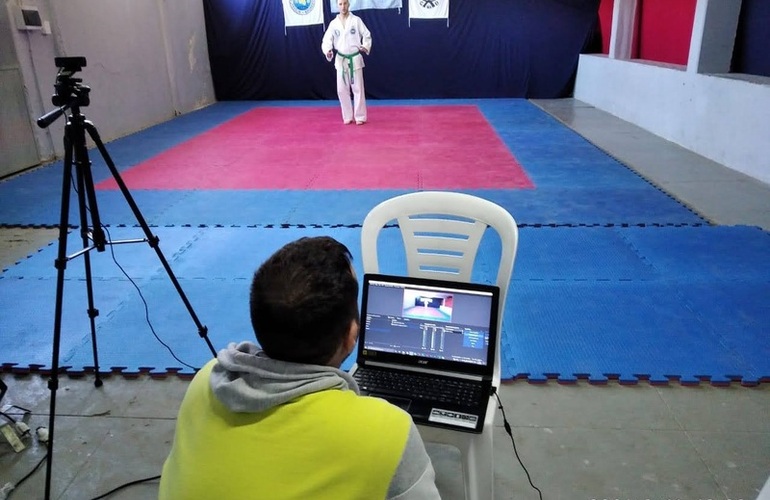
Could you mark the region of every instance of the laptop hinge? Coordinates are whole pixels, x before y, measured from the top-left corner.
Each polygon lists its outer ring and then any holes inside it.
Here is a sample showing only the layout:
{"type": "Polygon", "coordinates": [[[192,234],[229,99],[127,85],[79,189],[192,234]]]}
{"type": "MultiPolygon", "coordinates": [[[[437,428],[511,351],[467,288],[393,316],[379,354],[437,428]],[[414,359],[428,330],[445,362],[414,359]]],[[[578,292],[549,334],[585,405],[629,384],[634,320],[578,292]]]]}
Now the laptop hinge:
{"type": "Polygon", "coordinates": [[[467,374],[444,370],[437,370],[409,365],[393,363],[383,363],[372,361],[366,361],[363,367],[376,367],[392,369],[395,368],[407,371],[429,374],[439,376],[445,376],[463,379],[466,380],[479,381],[487,379],[491,379],[491,377],[485,377],[481,375],[467,374]]]}

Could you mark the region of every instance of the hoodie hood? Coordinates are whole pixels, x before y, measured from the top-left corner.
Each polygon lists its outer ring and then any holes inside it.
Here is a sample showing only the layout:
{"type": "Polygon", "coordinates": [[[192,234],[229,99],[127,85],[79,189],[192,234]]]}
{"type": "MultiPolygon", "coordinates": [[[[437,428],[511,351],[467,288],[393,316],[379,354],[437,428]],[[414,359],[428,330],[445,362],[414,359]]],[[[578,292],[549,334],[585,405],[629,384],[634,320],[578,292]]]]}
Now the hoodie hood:
{"type": "Polygon", "coordinates": [[[211,373],[210,382],[211,389],[218,400],[233,412],[252,413],[265,411],[308,394],[330,389],[353,390],[358,394],[359,390],[355,380],[347,373],[337,368],[327,366],[285,362],[271,359],[253,342],[230,343],[227,348],[220,351],[211,373]]]}

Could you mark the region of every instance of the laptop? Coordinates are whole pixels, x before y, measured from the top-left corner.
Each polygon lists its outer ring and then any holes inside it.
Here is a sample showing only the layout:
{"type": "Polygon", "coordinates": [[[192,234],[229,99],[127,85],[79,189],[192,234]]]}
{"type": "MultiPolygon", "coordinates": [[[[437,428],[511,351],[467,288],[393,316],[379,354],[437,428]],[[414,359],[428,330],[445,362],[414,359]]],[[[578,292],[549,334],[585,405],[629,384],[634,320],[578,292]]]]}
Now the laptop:
{"type": "Polygon", "coordinates": [[[441,427],[475,433],[482,431],[490,395],[498,332],[497,327],[499,287],[488,285],[379,274],[365,274],[363,280],[360,330],[356,363],[351,373],[358,383],[362,394],[382,398],[407,411],[416,424],[441,427]]]}

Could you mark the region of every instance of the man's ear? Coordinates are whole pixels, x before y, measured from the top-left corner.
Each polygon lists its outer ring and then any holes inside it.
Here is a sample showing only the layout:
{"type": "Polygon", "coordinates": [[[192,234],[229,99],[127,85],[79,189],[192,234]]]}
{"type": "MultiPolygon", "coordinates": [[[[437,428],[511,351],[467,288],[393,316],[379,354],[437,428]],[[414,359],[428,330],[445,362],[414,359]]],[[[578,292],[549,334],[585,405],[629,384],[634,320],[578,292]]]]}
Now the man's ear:
{"type": "Polygon", "coordinates": [[[344,345],[346,352],[350,353],[354,349],[356,342],[358,338],[359,330],[359,322],[355,319],[351,321],[349,330],[347,335],[344,340],[344,345]]]}

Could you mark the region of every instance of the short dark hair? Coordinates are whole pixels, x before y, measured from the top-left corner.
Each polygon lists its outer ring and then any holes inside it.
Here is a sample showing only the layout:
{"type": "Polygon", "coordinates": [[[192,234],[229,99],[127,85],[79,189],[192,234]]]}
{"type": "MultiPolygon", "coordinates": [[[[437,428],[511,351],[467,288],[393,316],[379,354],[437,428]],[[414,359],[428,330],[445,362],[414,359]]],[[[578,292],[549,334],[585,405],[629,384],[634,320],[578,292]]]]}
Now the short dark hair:
{"type": "Polygon", "coordinates": [[[325,364],[334,356],[348,332],[352,321],[359,321],[358,300],[358,283],[351,267],[352,255],[345,245],[328,236],[316,237],[304,237],[282,247],[258,268],[253,277],[250,293],[250,305],[251,319],[258,343],[267,355],[274,359],[298,363],[325,364]]]}

